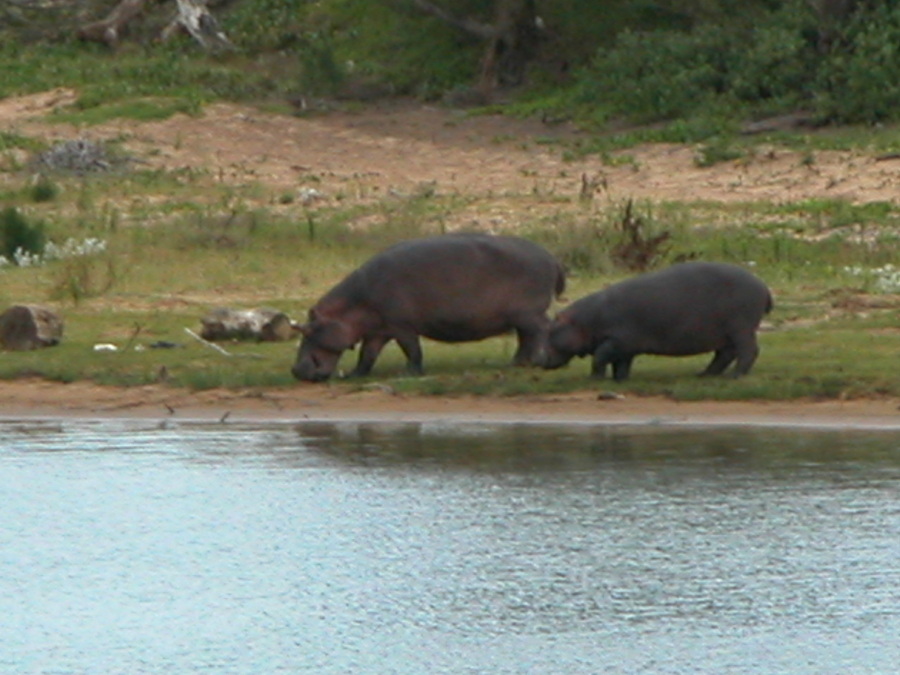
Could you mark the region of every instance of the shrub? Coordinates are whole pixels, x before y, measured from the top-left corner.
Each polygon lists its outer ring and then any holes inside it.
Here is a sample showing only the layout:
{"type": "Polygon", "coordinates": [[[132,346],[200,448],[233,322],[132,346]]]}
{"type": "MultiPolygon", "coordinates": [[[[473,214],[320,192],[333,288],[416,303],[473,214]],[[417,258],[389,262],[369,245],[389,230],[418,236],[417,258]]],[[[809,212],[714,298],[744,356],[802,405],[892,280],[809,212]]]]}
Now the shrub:
{"type": "Polygon", "coordinates": [[[822,117],[837,122],[859,122],[870,123],[897,118],[900,107],[900,7],[879,6],[870,10],[857,13],[840,38],[840,44],[825,60],[820,70],[816,103],[817,111],[822,117]]]}
{"type": "Polygon", "coordinates": [[[44,251],[46,240],[43,224],[39,223],[32,223],[14,207],[7,207],[0,215],[0,256],[10,262],[17,261],[23,253],[27,256],[40,256],[44,251]]]}
{"type": "Polygon", "coordinates": [[[815,19],[805,3],[795,2],[771,12],[757,12],[752,19],[701,23],[688,30],[623,31],[612,47],[600,51],[588,68],[581,72],[575,101],[582,106],[592,105],[607,117],[620,117],[642,123],[716,114],[732,114],[737,109],[771,112],[792,108],[812,98],[817,65],[821,58],[816,51],[815,19]]]}

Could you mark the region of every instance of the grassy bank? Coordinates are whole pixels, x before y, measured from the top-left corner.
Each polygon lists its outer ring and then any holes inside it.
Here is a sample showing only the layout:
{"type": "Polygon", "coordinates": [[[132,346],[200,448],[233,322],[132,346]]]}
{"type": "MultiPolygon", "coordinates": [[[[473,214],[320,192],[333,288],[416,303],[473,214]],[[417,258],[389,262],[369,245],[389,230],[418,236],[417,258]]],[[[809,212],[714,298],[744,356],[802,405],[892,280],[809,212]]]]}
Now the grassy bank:
{"type": "MultiPolygon", "coordinates": [[[[635,250],[655,267],[684,259],[715,259],[747,265],[771,285],[777,303],[761,334],[762,354],[752,375],[739,381],[695,378],[709,357],[678,359],[639,357],[628,383],[589,381],[586,360],[553,373],[509,367],[515,345],[512,336],[459,346],[425,343],[427,377],[404,378],[402,357],[395,346],[388,347],[369,379],[321,385],[354,388],[383,384],[407,393],[502,395],[539,394],[589,389],[681,399],[770,399],[900,396],[898,312],[900,308],[900,227],[900,209],[885,203],[858,206],[839,200],[775,204],[645,203],[586,203],[576,197],[524,194],[444,194],[426,189],[410,194],[338,199],[318,205],[260,183],[226,185],[211,172],[146,170],[139,162],[117,171],[83,176],[48,171],[37,183],[26,159],[48,149],[39,139],[7,136],[3,174],[4,224],[16,219],[17,237],[36,236],[64,251],[55,257],[36,249],[33,258],[0,267],[0,308],[27,301],[57,308],[67,323],[62,345],[37,352],[0,353],[0,379],[36,376],[66,382],[86,379],[121,387],[163,381],[174,387],[291,387],[295,343],[225,344],[228,357],[189,337],[184,328],[200,331],[200,318],[214,307],[275,307],[300,320],[318,297],[368,256],[397,240],[463,227],[501,207],[516,214],[516,232],[542,243],[563,260],[570,272],[567,302],[632,274],[635,250]],[[95,351],[97,344],[114,344],[118,351],[95,351]],[[176,343],[174,348],[155,348],[158,342],[176,343]]],[[[349,372],[356,354],[348,353],[341,367],[349,372]]]]}

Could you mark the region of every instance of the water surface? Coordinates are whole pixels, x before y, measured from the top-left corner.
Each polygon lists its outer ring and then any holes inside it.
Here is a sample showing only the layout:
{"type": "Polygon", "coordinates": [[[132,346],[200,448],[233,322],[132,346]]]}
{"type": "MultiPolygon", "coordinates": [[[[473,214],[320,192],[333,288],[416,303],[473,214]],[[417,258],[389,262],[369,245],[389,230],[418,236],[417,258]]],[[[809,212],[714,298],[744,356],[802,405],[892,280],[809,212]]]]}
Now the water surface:
{"type": "Polygon", "coordinates": [[[894,673],[900,657],[900,432],[720,430],[457,424],[343,424],[263,425],[63,422],[0,423],[0,672],[19,673],[672,673],[894,673]]]}

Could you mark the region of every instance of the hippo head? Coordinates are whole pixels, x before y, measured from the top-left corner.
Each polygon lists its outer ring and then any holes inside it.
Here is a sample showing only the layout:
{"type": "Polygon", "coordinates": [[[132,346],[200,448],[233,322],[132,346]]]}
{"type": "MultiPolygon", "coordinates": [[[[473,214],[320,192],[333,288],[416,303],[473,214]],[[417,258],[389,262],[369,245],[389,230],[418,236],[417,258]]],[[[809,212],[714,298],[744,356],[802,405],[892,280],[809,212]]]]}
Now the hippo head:
{"type": "Polygon", "coordinates": [[[549,329],[546,345],[546,353],[543,365],[544,369],[555,369],[566,365],[575,356],[582,356],[586,351],[586,345],[587,341],[583,330],[564,316],[560,315],[554,320],[549,329]]]}
{"type": "Polygon", "coordinates": [[[348,325],[338,320],[320,318],[311,311],[308,323],[302,325],[299,329],[303,336],[292,372],[297,379],[305,381],[316,382],[327,380],[334,372],[343,352],[353,347],[355,342],[348,325]]]}

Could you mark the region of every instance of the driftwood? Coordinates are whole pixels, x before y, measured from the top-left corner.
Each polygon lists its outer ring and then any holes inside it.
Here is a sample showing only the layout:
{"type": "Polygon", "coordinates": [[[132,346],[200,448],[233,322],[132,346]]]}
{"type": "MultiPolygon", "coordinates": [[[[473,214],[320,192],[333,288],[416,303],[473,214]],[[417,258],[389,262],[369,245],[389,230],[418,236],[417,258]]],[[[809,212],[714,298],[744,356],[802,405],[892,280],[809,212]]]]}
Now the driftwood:
{"type": "Polygon", "coordinates": [[[297,325],[284,313],[273,309],[263,308],[244,310],[238,310],[226,308],[217,308],[201,320],[202,328],[200,335],[206,341],[230,340],[283,341],[289,340],[298,335],[297,325]]]}
{"type": "Polygon", "coordinates": [[[6,310],[0,317],[0,347],[6,350],[19,351],[24,351],[57,345],[61,340],[63,332],[63,322],[60,316],[50,309],[34,305],[16,305],[6,310]]]}
{"type": "MultiPolygon", "coordinates": [[[[161,33],[161,39],[166,40],[180,30],[186,30],[204,49],[212,51],[233,49],[233,45],[218,25],[216,20],[207,8],[207,0],[177,0],[178,14],[161,33]]],[[[103,43],[111,48],[117,46],[127,29],[128,25],[144,13],[149,0],[120,0],[119,4],[103,19],[81,27],[77,32],[79,39],[103,43]]]]}

